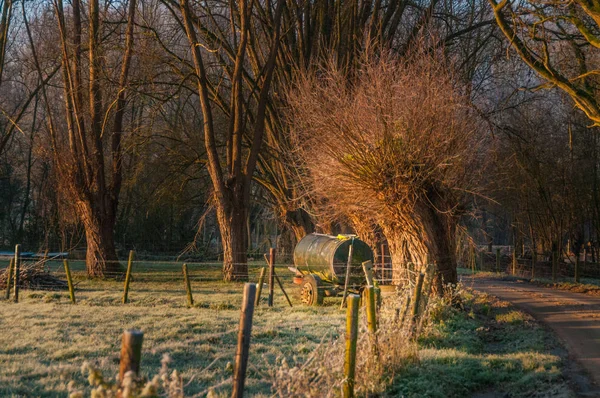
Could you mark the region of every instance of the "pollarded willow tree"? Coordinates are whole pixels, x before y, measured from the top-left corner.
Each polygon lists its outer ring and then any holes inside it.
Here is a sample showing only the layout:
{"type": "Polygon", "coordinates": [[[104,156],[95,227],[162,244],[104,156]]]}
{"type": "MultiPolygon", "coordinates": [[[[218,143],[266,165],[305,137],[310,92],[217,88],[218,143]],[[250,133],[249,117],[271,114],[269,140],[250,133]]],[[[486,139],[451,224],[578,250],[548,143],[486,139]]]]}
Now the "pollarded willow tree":
{"type": "MultiPolygon", "coordinates": [[[[400,60],[387,56],[367,60],[351,79],[334,67],[302,77],[288,96],[293,116],[291,125],[297,145],[299,162],[308,171],[304,177],[311,188],[309,194],[322,199],[328,206],[329,211],[342,217],[350,212],[380,225],[388,241],[394,264],[424,263],[428,260],[437,264],[437,283],[456,283],[455,232],[458,217],[466,208],[469,196],[478,190],[485,157],[482,129],[468,106],[468,100],[454,81],[451,67],[440,51],[414,52],[400,60]]],[[[395,277],[402,275],[401,267],[395,266],[395,277]]]]}

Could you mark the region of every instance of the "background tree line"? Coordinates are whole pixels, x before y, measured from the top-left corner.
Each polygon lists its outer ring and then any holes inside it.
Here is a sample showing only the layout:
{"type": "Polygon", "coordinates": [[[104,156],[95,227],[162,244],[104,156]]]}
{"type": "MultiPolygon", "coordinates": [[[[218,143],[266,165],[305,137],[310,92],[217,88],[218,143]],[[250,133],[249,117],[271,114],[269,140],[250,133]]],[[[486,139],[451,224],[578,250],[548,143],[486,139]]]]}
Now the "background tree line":
{"type": "MultiPolygon", "coordinates": [[[[309,232],[356,232],[377,249],[386,242],[396,262],[423,261],[432,254],[451,271],[456,265],[455,229],[466,227],[476,243],[511,244],[521,242],[549,251],[553,245],[578,251],[583,243],[595,244],[600,221],[597,133],[592,125],[595,96],[595,14],[583,5],[570,11],[549,3],[542,11],[525,3],[512,6],[552,17],[541,40],[513,40],[528,26],[504,20],[509,3],[386,0],[326,1],[225,1],[161,0],[147,1],[51,0],[47,1],[3,0],[0,7],[0,246],[7,249],[16,243],[38,251],[86,249],[87,273],[96,277],[118,270],[119,251],[134,248],[156,254],[175,255],[184,251],[223,261],[226,280],[247,279],[247,256],[272,244],[288,254],[296,241],[309,232]],[[331,72],[358,88],[372,59],[392,59],[391,66],[418,56],[421,60],[406,64],[406,76],[423,59],[430,60],[446,78],[422,89],[446,88],[457,94],[431,108],[431,116],[442,115],[446,104],[460,97],[460,108],[476,121],[456,133],[473,132],[478,144],[466,152],[477,155],[443,180],[429,180],[433,189],[423,202],[442,226],[445,248],[413,244],[405,231],[420,231],[424,224],[411,225],[408,207],[393,221],[389,214],[346,203],[342,212],[332,208],[335,197],[315,188],[315,165],[298,151],[310,139],[297,130],[300,82],[326,76],[331,72]],[[463,192],[448,201],[438,201],[442,187],[463,192]],[[544,53],[558,58],[550,70],[542,58],[544,53]]],[[[371,161],[381,170],[414,170],[428,153],[418,135],[411,151],[390,152],[371,161]],[[390,159],[421,152],[421,158],[397,164],[390,159]]],[[[348,141],[333,128],[330,138],[348,141]]],[[[444,277],[450,281],[456,276],[449,270],[444,277]]]]}

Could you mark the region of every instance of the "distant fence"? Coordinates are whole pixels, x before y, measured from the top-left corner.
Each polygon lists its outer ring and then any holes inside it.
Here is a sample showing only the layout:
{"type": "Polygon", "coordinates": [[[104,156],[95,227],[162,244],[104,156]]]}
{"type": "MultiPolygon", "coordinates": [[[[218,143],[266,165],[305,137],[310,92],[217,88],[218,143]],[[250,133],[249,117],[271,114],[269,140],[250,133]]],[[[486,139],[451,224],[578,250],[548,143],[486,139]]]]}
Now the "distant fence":
{"type": "Polygon", "coordinates": [[[573,256],[567,257],[556,254],[554,257],[551,253],[535,253],[535,262],[534,255],[529,249],[524,257],[520,249],[515,256],[511,247],[507,246],[502,248],[498,248],[492,252],[485,250],[480,250],[474,253],[474,259],[467,259],[463,260],[462,267],[491,272],[501,272],[517,276],[529,278],[553,278],[553,273],[555,273],[554,278],[563,279],[575,278],[576,270],[579,278],[583,278],[600,279],[600,263],[592,262],[581,253],[578,260],[573,256]]]}

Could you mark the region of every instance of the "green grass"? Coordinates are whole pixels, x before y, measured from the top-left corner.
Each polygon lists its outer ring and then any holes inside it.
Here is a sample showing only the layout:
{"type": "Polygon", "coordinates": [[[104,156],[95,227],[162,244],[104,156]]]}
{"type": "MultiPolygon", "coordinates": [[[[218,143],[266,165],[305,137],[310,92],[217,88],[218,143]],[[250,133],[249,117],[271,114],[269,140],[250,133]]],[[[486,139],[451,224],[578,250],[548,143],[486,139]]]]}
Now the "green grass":
{"type": "Polygon", "coordinates": [[[464,293],[462,297],[461,309],[448,307],[439,313],[433,313],[434,321],[419,339],[419,365],[407,368],[397,376],[390,393],[407,397],[465,397],[477,392],[493,391],[500,396],[568,396],[572,394],[561,373],[562,359],[556,352],[561,350],[551,335],[528,315],[515,309],[509,305],[484,294],[464,293]]]}

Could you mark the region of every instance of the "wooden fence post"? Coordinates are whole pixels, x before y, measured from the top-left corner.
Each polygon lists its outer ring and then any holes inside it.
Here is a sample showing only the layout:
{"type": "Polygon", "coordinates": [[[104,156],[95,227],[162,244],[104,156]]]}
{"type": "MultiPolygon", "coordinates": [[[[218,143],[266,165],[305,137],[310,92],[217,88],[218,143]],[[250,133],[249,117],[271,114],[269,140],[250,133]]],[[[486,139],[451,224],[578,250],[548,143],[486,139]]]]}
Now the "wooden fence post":
{"type": "Polygon", "coordinates": [[[349,251],[347,263],[346,267],[345,278],[344,289],[340,308],[341,310],[346,302],[346,298],[348,293],[348,287],[350,280],[350,271],[352,263],[353,255],[353,254],[354,237],[351,238],[351,243],[349,247],[349,251]]]}
{"type": "Polygon", "coordinates": [[[358,332],[358,315],[360,296],[353,294],[349,294],[347,297],[347,309],[346,330],[345,341],[346,345],[345,350],[344,371],[343,392],[343,398],[350,398],[354,397],[354,389],[356,361],[356,351],[358,332]]]}
{"type": "Polygon", "coordinates": [[[10,300],[10,293],[12,280],[13,276],[12,276],[14,265],[14,258],[11,258],[6,272],[7,272],[6,289],[6,297],[5,295],[6,300],[10,300]]]}
{"type": "Polygon", "coordinates": [[[233,383],[232,398],[243,398],[244,387],[249,351],[253,316],[256,293],[256,284],[246,283],[244,287],[241,316],[240,319],[235,360],[235,365],[233,383]]]}
{"type": "Polygon", "coordinates": [[[374,286],[367,286],[365,289],[367,324],[369,332],[374,335],[377,331],[377,325],[376,302],[376,297],[375,290],[374,286]]]}
{"type": "Polygon", "coordinates": [[[500,248],[497,248],[496,251],[496,268],[495,272],[497,273],[500,272],[500,248]]]}
{"type": "Polygon", "coordinates": [[[532,252],[531,277],[531,279],[534,279],[535,277],[535,270],[536,260],[537,254],[533,248],[532,252]]]}
{"type": "Polygon", "coordinates": [[[14,300],[17,304],[18,302],[19,290],[20,274],[21,256],[20,258],[21,250],[20,244],[15,245],[14,271],[14,300]]]}
{"type": "Polygon", "coordinates": [[[187,264],[184,263],[182,267],[185,282],[187,297],[188,306],[193,308],[194,303],[193,298],[190,281],[189,277],[187,264]]]}
{"type": "Polygon", "coordinates": [[[122,337],[122,343],[120,357],[119,377],[118,378],[119,384],[123,383],[124,376],[127,372],[132,371],[137,375],[140,369],[142,345],[143,341],[143,332],[136,330],[125,330],[122,337]]]}
{"type": "Polygon", "coordinates": [[[67,280],[70,298],[71,301],[74,305],[76,302],[74,291],[74,288],[71,275],[69,264],[67,259],[64,259],[63,262],[64,267],[67,280]]]}
{"type": "Polygon", "coordinates": [[[575,283],[579,283],[580,281],[580,262],[579,253],[576,255],[575,262],[574,279],[575,283]]]}
{"type": "Polygon", "coordinates": [[[385,283],[387,280],[387,273],[388,273],[385,266],[385,245],[381,243],[381,268],[380,277],[381,283],[385,283]]]}
{"type": "Polygon", "coordinates": [[[128,294],[131,275],[133,259],[134,259],[134,252],[132,249],[129,254],[128,264],[126,273],[126,277],[124,285],[123,304],[129,303],[128,302],[128,294]]]}
{"type": "Polygon", "coordinates": [[[275,250],[274,248],[270,248],[269,265],[269,287],[268,306],[271,307],[273,306],[274,292],[274,280],[275,272],[274,268],[275,260],[275,250]]]}
{"type": "Polygon", "coordinates": [[[517,263],[517,257],[516,246],[515,246],[513,251],[512,262],[512,275],[514,276],[516,275],[517,263]]]}
{"type": "Polygon", "coordinates": [[[407,315],[411,307],[411,299],[410,295],[407,295],[406,300],[406,301],[402,310],[402,314],[399,320],[398,326],[402,327],[402,325],[403,325],[407,315]]]}
{"type": "Polygon", "coordinates": [[[484,271],[485,263],[485,252],[483,249],[480,253],[480,270],[483,271],[484,271]]]}
{"type": "Polygon", "coordinates": [[[259,279],[257,286],[257,290],[255,302],[255,306],[259,305],[263,286],[266,273],[266,267],[262,267],[260,274],[259,279]]]}
{"type": "Polygon", "coordinates": [[[374,285],[374,281],[373,270],[372,262],[369,260],[362,263],[363,272],[364,272],[367,284],[367,286],[372,285],[370,286],[374,285]]]}
{"type": "Polygon", "coordinates": [[[556,250],[553,250],[552,253],[552,281],[555,282],[556,282],[557,272],[557,254],[556,250]]]}
{"type": "Polygon", "coordinates": [[[411,334],[413,333],[416,325],[419,312],[419,306],[421,298],[421,294],[425,275],[422,273],[420,273],[417,280],[413,297],[413,302],[411,324],[411,334]]]}
{"type": "Polygon", "coordinates": [[[476,261],[475,250],[473,246],[471,245],[470,244],[469,251],[469,259],[471,267],[472,273],[473,274],[475,274],[476,270],[476,261]]]}

